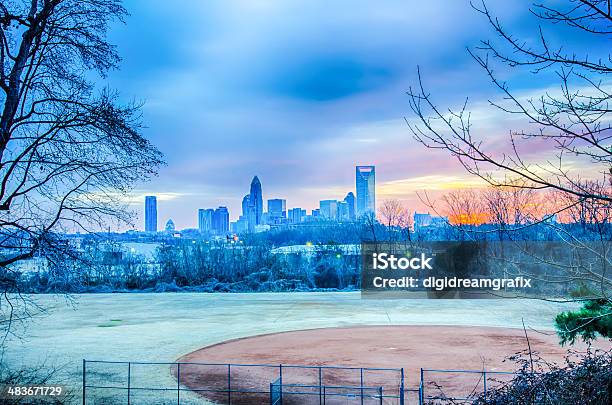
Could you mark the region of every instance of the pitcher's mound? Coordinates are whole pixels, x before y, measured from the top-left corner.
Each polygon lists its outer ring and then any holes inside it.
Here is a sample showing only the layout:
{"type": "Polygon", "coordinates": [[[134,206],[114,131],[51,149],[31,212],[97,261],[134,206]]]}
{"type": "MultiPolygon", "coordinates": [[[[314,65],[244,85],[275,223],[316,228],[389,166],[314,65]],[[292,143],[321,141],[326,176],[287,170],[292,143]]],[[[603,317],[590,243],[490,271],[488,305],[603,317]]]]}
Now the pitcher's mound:
{"type": "MultiPolygon", "coordinates": [[[[453,369],[503,371],[514,371],[517,365],[504,359],[528,348],[524,329],[484,327],[431,326],[364,326],[305,330],[263,335],[228,341],[200,349],[180,358],[179,362],[253,364],[266,364],[274,367],[219,366],[181,365],[180,383],[197,391],[202,395],[219,403],[228,403],[228,394],[211,391],[228,389],[228,371],[231,378],[230,387],[233,391],[245,390],[262,391],[254,394],[232,393],[231,403],[268,403],[270,383],[279,377],[279,365],[335,366],[381,368],[404,368],[406,389],[418,389],[421,369],[453,369]]],[[[331,387],[350,386],[384,387],[385,394],[398,395],[400,379],[399,371],[365,370],[362,378],[360,370],[322,368],[323,385],[331,387]]],[[[426,389],[430,395],[465,396],[482,389],[482,375],[475,373],[439,373],[425,372],[426,389]]],[[[301,396],[283,396],[283,403],[319,403],[319,370],[283,367],[283,384],[297,384],[308,386],[300,390],[307,393],[301,396]]],[[[551,332],[547,334],[527,331],[531,350],[550,362],[562,363],[567,350],[558,346],[558,337],[551,332]]],[[[326,403],[345,403],[349,397],[329,397],[326,403]]],[[[504,375],[489,375],[487,383],[507,379],[504,375]]],[[[350,394],[351,389],[336,388],[334,392],[350,394]]],[[[600,348],[610,349],[610,342],[600,342],[600,348]]],[[[416,399],[416,393],[406,392],[406,399],[416,399]]],[[[578,345],[575,349],[585,349],[585,345],[578,345]]],[[[389,399],[383,403],[400,403],[389,399]]]]}

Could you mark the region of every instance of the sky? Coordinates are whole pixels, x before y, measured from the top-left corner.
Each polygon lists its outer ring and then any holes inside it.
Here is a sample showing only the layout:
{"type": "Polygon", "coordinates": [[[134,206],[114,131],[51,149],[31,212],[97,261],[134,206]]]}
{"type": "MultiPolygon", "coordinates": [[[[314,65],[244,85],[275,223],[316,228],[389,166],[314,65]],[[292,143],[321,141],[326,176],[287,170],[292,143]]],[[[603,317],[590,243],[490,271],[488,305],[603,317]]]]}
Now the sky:
{"type": "MultiPolygon", "coordinates": [[[[160,1],[128,0],[123,3],[130,13],[125,24],[112,24],[108,40],[116,45],[122,58],[121,67],[104,79],[104,84],[119,90],[126,100],[143,101],[144,134],[164,153],[167,163],[152,180],[137,184],[130,201],[138,215],[133,226],[141,230],[144,195],[158,195],[159,224],[172,217],[178,229],[197,227],[197,208],[228,206],[233,221],[240,215],[240,204],[254,174],[261,180],[264,198],[286,198],[288,207],[317,208],[320,199],[341,199],[355,188],[355,164],[376,165],[377,201],[397,199],[413,210],[425,210],[416,192],[440,193],[455,188],[478,186],[478,180],[468,175],[447,152],[428,149],[414,140],[405,120],[414,121],[405,91],[415,85],[418,65],[425,84],[442,107],[457,107],[469,96],[475,131],[494,140],[521,124],[491,108],[486,100],[501,97],[465,50],[494,35],[483,16],[472,9],[468,0],[390,1],[336,1],[188,0],[160,1]]],[[[539,33],[524,2],[489,1],[488,4],[506,27],[530,41],[539,33]]],[[[530,96],[556,84],[550,75],[533,80],[517,72],[502,72],[519,94],[530,96]]],[[[582,46],[581,38],[553,34],[550,39],[582,46]]]]}

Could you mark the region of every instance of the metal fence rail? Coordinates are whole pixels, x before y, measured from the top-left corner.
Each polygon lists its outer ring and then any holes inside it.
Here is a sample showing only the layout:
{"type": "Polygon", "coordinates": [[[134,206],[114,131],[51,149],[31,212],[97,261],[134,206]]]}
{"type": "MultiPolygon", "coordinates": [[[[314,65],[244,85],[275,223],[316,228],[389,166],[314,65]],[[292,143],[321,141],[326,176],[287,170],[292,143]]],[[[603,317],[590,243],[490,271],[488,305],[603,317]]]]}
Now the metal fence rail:
{"type": "Polygon", "coordinates": [[[88,404],[88,393],[93,390],[116,391],[124,391],[123,399],[129,405],[133,402],[133,396],[140,392],[175,392],[176,396],[172,403],[181,404],[181,392],[211,393],[218,398],[222,395],[224,403],[231,404],[232,400],[248,395],[260,395],[267,396],[273,405],[280,405],[284,396],[308,396],[317,403],[324,404],[326,399],[332,397],[343,397],[357,399],[356,403],[365,404],[364,400],[375,398],[382,404],[383,399],[402,405],[405,403],[404,395],[406,391],[404,385],[404,368],[345,367],[339,366],[311,366],[289,365],[180,362],[138,362],[91,360],[84,360],[82,367],[82,405],[88,404]],[[176,385],[172,386],[154,387],[134,381],[134,368],[150,367],[154,366],[170,367],[176,377],[176,385]],[[215,385],[206,380],[206,388],[185,386],[180,373],[195,367],[209,367],[215,370],[215,385]],[[269,383],[252,389],[239,386],[240,381],[231,372],[246,368],[247,372],[257,369],[267,369],[270,373],[269,383]],[[326,377],[334,373],[348,373],[345,377],[355,381],[354,385],[326,384],[326,377]],[[306,379],[311,376],[313,383],[293,383],[292,379],[306,379]],[[111,371],[96,372],[91,369],[96,366],[109,367],[111,371]],[[381,380],[381,373],[386,383],[382,385],[378,383],[367,385],[366,382],[377,382],[376,377],[381,380]],[[101,382],[91,381],[96,374],[103,376],[101,382]],[[221,377],[221,370],[225,370],[225,377],[221,377]],[[292,371],[298,372],[298,376],[292,375],[292,371]],[[302,374],[310,372],[310,376],[302,374]]]}
{"type": "Polygon", "coordinates": [[[476,370],[454,369],[429,369],[421,368],[420,373],[420,380],[419,389],[420,395],[419,400],[419,404],[424,404],[429,400],[437,400],[454,401],[453,404],[457,401],[471,401],[477,396],[481,394],[486,397],[488,388],[490,388],[487,383],[488,379],[489,378],[497,376],[513,376],[517,374],[514,372],[498,371],[476,370]],[[443,392],[443,388],[436,384],[441,391],[439,395],[431,395],[426,393],[427,382],[425,375],[427,373],[452,374],[469,374],[478,376],[478,380],[471,393],[466,396],[448,395],[443,392]],[[482,380],[482,390],[477,390],[476,387],[480,386],[482,380]]]}

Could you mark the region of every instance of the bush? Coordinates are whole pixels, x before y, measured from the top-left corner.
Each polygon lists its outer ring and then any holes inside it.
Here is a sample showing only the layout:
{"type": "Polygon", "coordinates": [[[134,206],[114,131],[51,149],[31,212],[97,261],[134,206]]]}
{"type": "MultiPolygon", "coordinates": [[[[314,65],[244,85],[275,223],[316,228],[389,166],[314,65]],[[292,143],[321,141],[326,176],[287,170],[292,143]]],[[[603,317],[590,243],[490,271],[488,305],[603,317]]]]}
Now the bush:
{"type": "Polygon", "coordinates": [[[325,264],[321,264],[316,267],[314,274],[314,280],[317,288],[341,288],[341,281],[337,269],[331,266],[325,264]]]}
{"type": "Polygon", "coordinates": [[[612,403],[612,351],[604,352],[593,352],[589,350],[585,353],[572,353],[566,357],[566,366],[560,367],[546,362],[537,356],[533,360],[524,355],[518,355],[511,359],[519,363],[519,368],[515,377],[509,382],[501,385],[490,390],[472,402],[476,405],[534,405],[541,404],[570,405],[580,404],[587,405],[606,405],[612,403]]]}
{"type": "MultiPolygon", "coordinates": [[[[63,384],[63,380],[58,380],[57,376],[59,369],[44,363],[40,364],[35,367],[23,368],[10,368],[5,362],[0,362],[0,384],[3,388],[9,385],[52,385],[63,384]]],[[[28,400],[27,404],[34,405],[42,404],[53,405],[60,405],[72,403],[76,400],[75,393],[69,390],[59,397],[49,397],[33,398],[28,400]]],[[[19,399],[11,399],[6,397],[0,399],[1,403],[5,405],[24,404],[23,398],[19,399]]]]}

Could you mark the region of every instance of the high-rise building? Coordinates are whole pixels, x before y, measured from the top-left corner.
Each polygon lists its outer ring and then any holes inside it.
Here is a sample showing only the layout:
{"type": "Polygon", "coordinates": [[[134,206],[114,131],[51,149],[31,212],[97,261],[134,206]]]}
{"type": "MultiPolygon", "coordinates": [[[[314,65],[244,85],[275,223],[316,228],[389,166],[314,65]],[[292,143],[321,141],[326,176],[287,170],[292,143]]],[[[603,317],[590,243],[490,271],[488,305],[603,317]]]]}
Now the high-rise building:
{"type": "Polygon", "coordinates": [[[246,218],[248,217],[249,210],[250,204],[250,195],[248,194],[244,196],[242,202],[242,216],[246,218]]]}
{"type": "Polygon", "coordinates": [[[255,214],[255,210],[251,203],[251,194],[246,194],[243,198],[241,206],[242,206],[242,216],[246,224],[245,232],[253,232],[256,224],[255,214]]]}
{"type": "Polygon", "coordinates": [[[337,208],[338,200],[320,200],[320,213],[323,218],[333,220],[337,220],[337,208]]]}
{"type": "Polygon", "coordinates": [[[306,216],[306,210],[299,208],[293,208],[288,211],[288,219],[290,223],[295,224],[303,222],[306,216]]]}
{"type": "Polygon", "coordinates": [[[361,217],[369,212],[376,213],[375,200],[375,166],[356,166],[356,213],[357,217],[361,217]]]}
{"type": "Polygon", "coordinates": [[[268,215],[268,222],[271,224],[282,224],[287,217],[286,204],[286,199],[269,199],[267,203],[268,215]]]}
{"type": "Polygon", "coordinates": [[[250,186],[249,201],[249,213],[248,217],[249,223],[249,229],[251,230],[255,228],[255,226],[262,224],[263,205],[262,188],[261,184],[257,176],[255,176],[252,181],[250,186]]]}
{"type": "Polygon", "coordinates": [[[198,227],[199,231],[203,234],[210,233],[212,230],[212,226],[214,211],[214,209],[198,209],[198,227]]]}
{"type": "Polygon", "coordinates": [[[229,232],[229,212],[226,206],[221,206],[214,210],[212,225],[213,223],[213,228],[214,232],[218,235],[223,235],[229,232]]]}
{"type": "Polygon", "coordinates": [[[155,196],[145,196],[145,232],[157,232],[157,200],[155,196]]]}
{"type": "Polygon", "coordinates": [[[344,199],[344,202],[347,203],[348,211],[348,220],[353,221],[354,221],[356,217],[355,212],[355,196],[353,192],[349,192],[344,199]]]}
{"type": "Polygon", "coordinates": [[[243,233],[248,231],[248,221],[246,217],[244,216],[240,216],[237,221],[232,223],[233,227],[231,227],[231,231],[235,233],[243,233]]]}
{"type": "Polygon", "coordinates": [[[349,211],[349,206],[347,202],[345,201],[338,201],[337,204],[337,217],[338,221],[344,221],[342,222],[348,221],[350,220],[349,211]]]}

